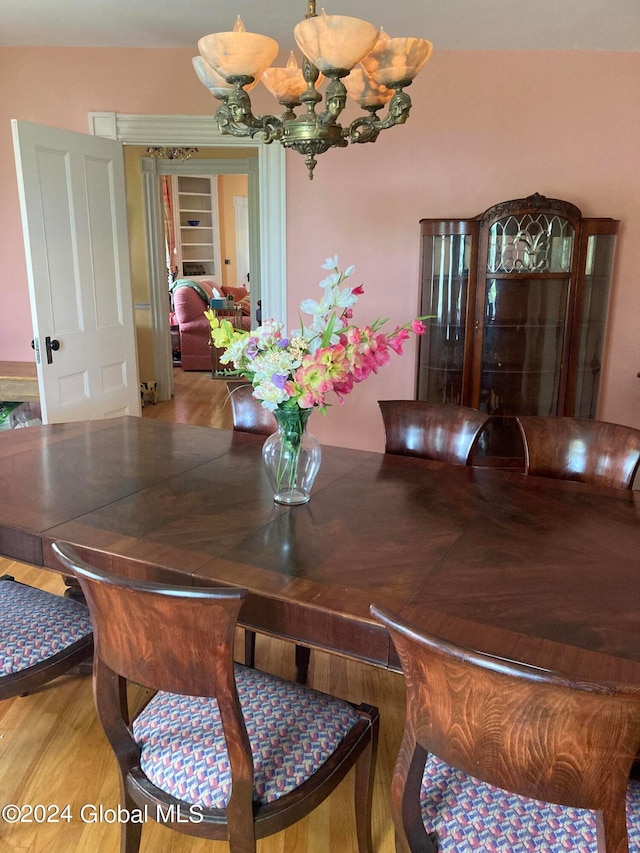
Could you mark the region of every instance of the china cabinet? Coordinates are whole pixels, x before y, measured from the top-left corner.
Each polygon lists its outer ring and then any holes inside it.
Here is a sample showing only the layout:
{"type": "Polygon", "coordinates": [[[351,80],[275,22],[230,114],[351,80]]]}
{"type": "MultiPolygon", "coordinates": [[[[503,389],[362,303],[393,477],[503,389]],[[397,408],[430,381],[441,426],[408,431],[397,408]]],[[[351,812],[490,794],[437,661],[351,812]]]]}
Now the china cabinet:
{"type": "Polygon", "coordinates": [[[210,175],[173,175],[173,194],[177,277],[197,280],[202,277],[217,280],[220,276],[219,241],[219,227],[217,185],[210,175]]]}
{"type": "Polygon", "coordinates": [[[434,316],[420,342],[416,396],[421,400],[468,405],[495,416],[485,439],[484,452],[510,456],[518,439],[507,416],[525,415],[596,417],[614,248],[619,222],[609,218],[585,218],[573,203],[537,195],[500,203],[470,219],[421,219],[422,262],[421,314],[434,316]]]}

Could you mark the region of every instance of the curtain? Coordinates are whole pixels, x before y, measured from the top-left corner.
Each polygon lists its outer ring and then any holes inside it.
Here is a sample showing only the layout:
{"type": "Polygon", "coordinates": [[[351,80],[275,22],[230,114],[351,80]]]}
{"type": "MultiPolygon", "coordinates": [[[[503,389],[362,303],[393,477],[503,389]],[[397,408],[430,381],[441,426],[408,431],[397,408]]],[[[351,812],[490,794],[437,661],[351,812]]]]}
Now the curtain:
{"type": "Polygon", "coordinates": [[[165,239],[169,284],[176,278],[178,271],[176,264],[176,253],[172,195],[171,188],[171,176],[162,176],[163,216],[164,222],[165,239]]]}

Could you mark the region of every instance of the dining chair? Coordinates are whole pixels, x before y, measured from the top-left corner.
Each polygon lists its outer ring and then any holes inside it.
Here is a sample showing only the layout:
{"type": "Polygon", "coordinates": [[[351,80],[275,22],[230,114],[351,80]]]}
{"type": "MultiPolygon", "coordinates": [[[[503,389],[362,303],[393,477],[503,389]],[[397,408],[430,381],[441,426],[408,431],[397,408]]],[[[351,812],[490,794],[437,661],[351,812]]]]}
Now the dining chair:
{"type": "Polygon", "coordinates": [[[373,605],[371,615],[386,626],[398,654],[405,678],[407,697],[405,729],[392,780],[391,803],[398,853],[461,853],[474,850],[558,853],[625,853],[640,846],[640,783],[628,778],[640,741],[640,687],[586,683],[557,673],[460,647],[419,630],[387,609],[373,605]]]}
{"type": "Polygon", "coordinates": [[[273,414],[263,406],[252,394],[253,386],[245,380],[228,380],[227,385],[231,405],[234,430],[268,436],[277,431],[277,423],[273,414]]]}
{"type": "Polygon", "coordinates": [[[384,400],[379,402],[385,430],[385,453],[431,459],[459,465],[469,465],[481,434],[490,416],[475,409],[458,405],[432,403],[416,400],[384,400]]]}
{"type": "MultiPolygon", "coordinates": [[[[147,810],[148,816],[190,835],[229,841],[231,853],[249,853],[256,850],[256,840],[284,829],[316,809],[355,765],[355,811],[359,853],[372,853],[371,810],[379,721],[378,709],[350,702],[233,662],[234,635],[239,611],[248,591],[240,588],[182,587],[120,577],[87,564],[69,545],[57,543],[52,547],[61,563],[77,577],[90,609],[95,636],[94,695],[98,716],[118,761],[122,808],[147,810]],[[126,683],[130,681],[156,692],[131,723],[126,705],[126,683]]],[[[121,850],[132,853],[139,849],[142,824],[131,821],[122,824],[121,850]]]]}
{"type": "MultiPolygon", "coordinates": [[[[234,430],[267,436],[276,432],[278,428],[275,416],[260,403],[252,394],[253,389],[251,384],[244,379],[227,381],[227,387],[231,404],[234,430]]],[[[311,652],[309,648],[301,645],[295,645],[296,680],[301,684],[306,684],[309,670],[311,652]]],[[[256,633],[249,629],[245,629],[245,664],[249,666],[255,666],[256,633]]]]}
{"type": "Polygon", "coordinates": [[[532,417],[517,416],[517,420],[524,443],[525,457],[525,472],[532,475],[576,481],[596,485],[631,490],[640,462],[640,430],[625,426],[603,421],[565,417],[532,417]]]}
{"type": "Polygon", "coordinates": [[[31,693],[90,658],[93,650],[93,636],[88,608],[79,601],[30,586],[17,581],[8,574],[0,578],[0,699],[31,693]]]}

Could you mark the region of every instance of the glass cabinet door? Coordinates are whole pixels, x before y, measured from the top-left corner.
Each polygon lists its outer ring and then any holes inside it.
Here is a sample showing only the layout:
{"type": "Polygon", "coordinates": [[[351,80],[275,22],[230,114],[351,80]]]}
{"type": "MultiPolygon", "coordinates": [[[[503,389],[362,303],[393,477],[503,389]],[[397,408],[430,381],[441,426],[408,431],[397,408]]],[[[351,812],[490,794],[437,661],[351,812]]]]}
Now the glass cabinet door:
{"type": "MultiPolygon", "coordinates": [[[[585,248],[581,261],[581,288],[577,305],[577,328],[578,342],[574,368],[571,373],[575,378],[575,392],[571,394],[568,414],[582,418],[595,418],[601,377],[601,371],[608,311],[610,282],[618,223],[614,223],[615,227],[613,233],[585,233],[585,248]]],[[[612,231],[609,220],[597,225],[598,232],[612,231]]],[[[595,231],[591,221],[585,220],[585,231],[595,231]]]]}
{"type": "Polygon", "coordinates": [[[575,229],[571,222],[556,215],[541,213],[506,216],[488,226],[485,272],[482,289],[482,316],[479,320],[480,349],[477,406],[488,414],[503,415],[559,415],[563,358],[569,313],[570,280],[575,236],[575,229]]]}
{"type": "Polygon", "coordinates": [[[420,340],[418,378],[418,399],[459,405],[463,403],[466,330],[468,312],[470,271],[472,251],[472,233],[463,233],[468,230],[463,222],[449,223],[451,233],[431,233],[429,222],[423,221],[421,314],[433,317],[426,324],[426,333],[420,340]]]}

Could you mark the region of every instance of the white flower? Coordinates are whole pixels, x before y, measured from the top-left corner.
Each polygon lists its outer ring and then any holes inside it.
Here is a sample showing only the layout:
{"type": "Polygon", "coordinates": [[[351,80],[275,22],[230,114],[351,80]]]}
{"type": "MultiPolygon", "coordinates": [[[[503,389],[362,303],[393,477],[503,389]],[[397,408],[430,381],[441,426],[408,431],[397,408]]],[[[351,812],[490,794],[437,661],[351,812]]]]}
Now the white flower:
{"type": "Polygon", "coordinates": [[[323,269],[333,270],[337,270],[339,265],[338,258],[337,255],[332,258],[327,258],[325,262],[322,266],[323,269]]]}
{"type": "Polygon", "coordinates": [[[279,388],[269,379],[264,379],[256,386],[253,392],[253,396],[260,401],[265,408],[271,411],[275,410],[279,404],[290,398],[285,390],[279,388]]]}
{"type": "Polygon", "coordinates": [[[271,379],[275,373],[281,376],[289,376],[301,363],[301,359],[294,359],[287,350],[276,347],[258,353],[252,361],[251,368],[255,375],[255,381],[260,382],[264,379],[271,379]]]}
{"type": "Polygon", "coordinates": [[[220,362],[226,364],[233,362],[235,368],[237,369],[242,367],[245,360],[245,351],[249,341],[249,338],[240,338],[230,343],[220,357],[220,362]]]}
{"type": "Polygon", "coordinates": [[[257,339],[257,344],[260,349],[264,349],[275,344],[277,340],[281,338],[284,327],[284,323],[271,319],[265,320],[257,329],[251,331],[251,336],[257,339]]]}
{"type": "Polygon", "coordinates": [[[312,299],[305,299],[300,305],[300,309],[305,313],[315,316],[323,316],[326,312],[326,306],[323,305],[324,299],[320,302],[312,299]]]}
{"type": "Polygon", "coordinates": [[[319,286],[322,288],[332,287],[340,283],[340,275],[338,272],[334,272],[328,276],[319,283],[319,286]]]}
{"type": "Polygon", "coordinates": [[[357,297],[353,295],[352,290],[349,288],[340,289],[336,288],[332,291],[333,303],[332,307],[349,308],[357,302],[357,297]]]}
{"type": "Polygon", "coordinates": [[[289,352],[294,363],[295,363],[296,367],[300,365],[303,357],[306,353],[308,351],[307,342],[304,338],[298,335],[293,334],[289,342],[289,352]]]}

